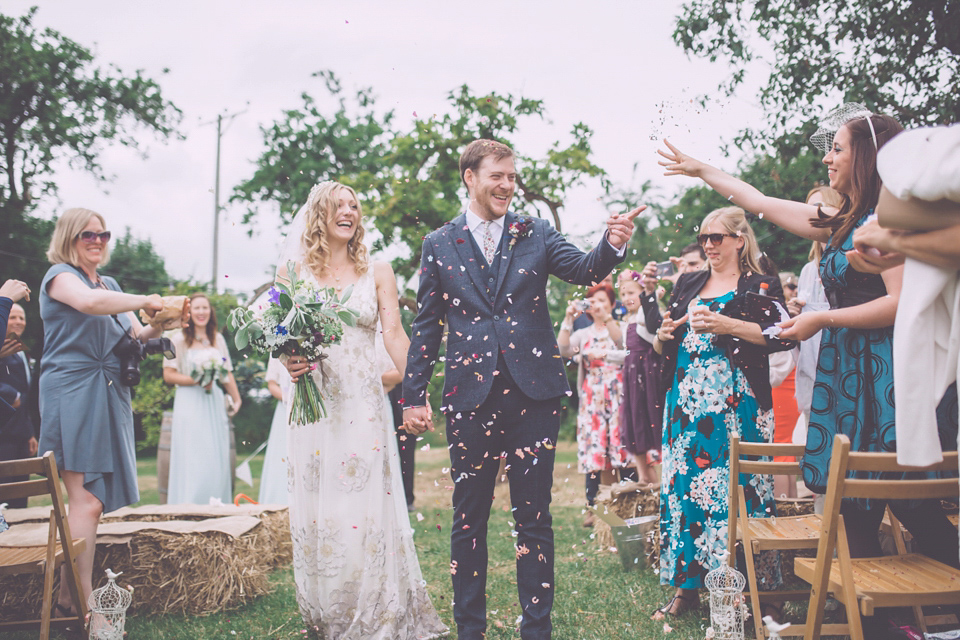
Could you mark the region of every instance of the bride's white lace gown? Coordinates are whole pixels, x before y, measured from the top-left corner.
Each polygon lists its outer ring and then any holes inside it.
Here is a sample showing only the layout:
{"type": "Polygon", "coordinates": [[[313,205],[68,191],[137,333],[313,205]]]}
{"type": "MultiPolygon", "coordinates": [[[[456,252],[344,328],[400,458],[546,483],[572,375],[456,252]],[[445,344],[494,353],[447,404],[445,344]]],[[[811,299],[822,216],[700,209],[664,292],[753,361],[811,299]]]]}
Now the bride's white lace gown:
{"type": "Polygon", "coordinates": [[[323,393],[327,417],[311,425],[290,425],[288,444],[288,478],[290,493],[290,514],[298,604],[305,623],[318,627],[324,640],[408,640],[445,637],[447,633],[427,594],[415,550],[403,491],[395,435],[383,419],[384,397],[375,349],[378,307],[372,267],[359,280],[347,305],[360,313],[356,328],[345,327],[342,343],[331,348],[323,366],[324,379],[323,393]]]}

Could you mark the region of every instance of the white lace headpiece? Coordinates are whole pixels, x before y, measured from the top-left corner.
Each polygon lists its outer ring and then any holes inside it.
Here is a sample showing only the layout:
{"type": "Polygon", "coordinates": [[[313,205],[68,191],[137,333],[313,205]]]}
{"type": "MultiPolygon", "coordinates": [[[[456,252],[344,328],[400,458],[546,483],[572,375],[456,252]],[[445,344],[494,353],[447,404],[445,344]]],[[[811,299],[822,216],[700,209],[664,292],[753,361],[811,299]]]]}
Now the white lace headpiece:
{"type": "Polygon", "coordinates": [[[810,138],[810,142],[826,155],[832,147],[835,134],[842,126],[857,118],[865,118],[869,126],[875,148],[878,149],[878,142],[871,116],[875,115],[863,105],[858,103],[845,103],[826,114],[819,124],[818,130],[810,138]]]}
{"type": "Polygon", "coordinates": [[[277,264],[277,270],[286,266],[287,262],[291,260],[301,264],[305,258],[304,235],[306,231],[306,222],[307,212],[315,205],[321,190],[336,181],[326,180],[315,185],[311,190],[306,201],[300,208],[289,226],[277,264]]]}

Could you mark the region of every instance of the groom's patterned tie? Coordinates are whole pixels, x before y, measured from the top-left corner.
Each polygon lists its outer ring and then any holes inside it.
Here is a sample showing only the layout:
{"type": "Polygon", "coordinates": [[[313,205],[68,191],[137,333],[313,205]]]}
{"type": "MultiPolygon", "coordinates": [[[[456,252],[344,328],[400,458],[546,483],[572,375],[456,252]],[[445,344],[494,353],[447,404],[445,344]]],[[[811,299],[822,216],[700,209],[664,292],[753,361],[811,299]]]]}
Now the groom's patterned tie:
{"type": "Polygon", "coordinates": [[[492,264],[495,253],[495,245],[491,230],[492,221],[483,221],[484,228],[482,249],[485,258],[489,264],[492,264]]]}

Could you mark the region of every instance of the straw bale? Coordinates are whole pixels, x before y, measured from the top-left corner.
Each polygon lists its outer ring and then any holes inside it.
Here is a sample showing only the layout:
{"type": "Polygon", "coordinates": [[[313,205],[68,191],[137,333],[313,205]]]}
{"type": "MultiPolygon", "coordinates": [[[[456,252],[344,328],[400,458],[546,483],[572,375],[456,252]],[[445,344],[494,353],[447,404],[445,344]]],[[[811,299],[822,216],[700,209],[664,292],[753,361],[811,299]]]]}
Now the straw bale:
{"type": "MultiPolygon", "coordinates": [[[[598,494],[597,503],[599,508],[605,508],[625,520],[641,516],[659,514],[660,485],[647,485],[630,482],[601,488],[598,494]]],[[[782,516],[802,515],[813,513],[813,499],[785,499],[777,501],[777,515],[782,516]]],[[[594,538],[599,548],[605,550],[615,546],[610,526],[598,518],[594,525],[594,538]]],[[[646,552],[651,566],[659,561],[659,529],[655,528],[650,539],[646,542],[646,552]]],[[[789,563],[792,570],[792,556],[789,563]]]]}
{"type": "MultiPolygon", "coordinates": [[[[123,574],[119,581],[122,586],[131,585],[135,588],[130,612],[158,614],[172,612],[203,615],[237,607],[271,590],[269,575],[274,568],[292,562],[292,546],[286,509],[238,509],[232,507],[220,511],[220,515],[241,513],[258,517],[261,522],[239,537],[216,531],[194,532],[176,532],[142,529],[124,541],[98,544],[94,572],[95,583],[104,582],[104,570],[108,567],[123,574]]],[[[43,576],[0,577],[0,620],[39,613],[43,576]]],[[[209,519],[211,514],[207,510],[193,514],[139,513],[141,522],[209,519]]],[[[105,516],[104,521],[131,521],[137,517],[136,508],[105,516]]]]}
{"type": "MultiPolygon", "coordinates": [[[[604,508],[625,520],[640,516],[659,514],[660,484],[651,485],[632,482],[627,482],[602,488],[598,493],[597,502],[599,508],[604,508]]],[[[594,538],[600,548],[605,550],[615,546],[610,526],[598,518],[594,525],[594,538]]],[[[647,540],[646,547],[649,563],[656,563],[659,558],[659,529],[655,527],[652,533],[652,539],[647,540]]]]}

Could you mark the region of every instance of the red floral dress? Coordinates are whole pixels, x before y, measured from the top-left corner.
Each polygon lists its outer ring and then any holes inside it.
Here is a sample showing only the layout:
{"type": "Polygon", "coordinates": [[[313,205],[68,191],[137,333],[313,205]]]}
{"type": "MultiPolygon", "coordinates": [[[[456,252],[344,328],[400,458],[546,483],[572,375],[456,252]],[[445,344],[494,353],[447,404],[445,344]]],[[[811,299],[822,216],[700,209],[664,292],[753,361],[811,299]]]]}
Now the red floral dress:
{"type": "Polygon", "coordinates": [[[620,406],[622,391],[622,369],[625,352],[614,342],[606,328],[598,329],[591,325],[572,333],[570,340],[571,346],[578,355],[580,360],[579,395],[580,404],[577,423],[578,469],[580,474],[626,467],[630,460],[628,453],[621,443],[619,426],[620,406]]]}

